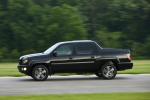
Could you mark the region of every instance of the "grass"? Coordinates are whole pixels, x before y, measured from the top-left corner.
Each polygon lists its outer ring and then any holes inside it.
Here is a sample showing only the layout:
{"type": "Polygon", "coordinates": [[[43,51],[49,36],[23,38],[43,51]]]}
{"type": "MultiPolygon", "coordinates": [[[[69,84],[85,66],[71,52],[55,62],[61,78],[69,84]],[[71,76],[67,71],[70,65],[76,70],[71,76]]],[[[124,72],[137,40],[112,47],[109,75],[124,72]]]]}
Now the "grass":
{"type": "Polygon", "coordinates": [[[17,68],[17,63],[0,63],[0,76],[22,76],[25,74],[20,73],[17,68]]]}
{"type": "MultiPolygon", "coordinates": [[[[133,60],[134,65],[133,68],[133,69],[122,71],[118,71],[119,74],[150,74],[150,60],[133,60]]],[[[0,76],[24,76],[24,74],[20,73],[17,68],[17,63],[0,63],[0,76]]]]}
{"type": "Polygon", "coordinates": [[[150,92],[140,92],[138,93],[103,93],[99,94],[101,93],[93,94],[54,94],[52,95],[53,94],[47,95],[33,95],[17,96],[0,96],[0,100],[150,100],[150,92]]]}
{"type": "Polygon", "coordinates": [[[118,71],[119,74],[150,74],[150,60],[134,60],[132,61],[134,65],[133,64],[133,68],[128,70],[122,71],[118,71]]]}

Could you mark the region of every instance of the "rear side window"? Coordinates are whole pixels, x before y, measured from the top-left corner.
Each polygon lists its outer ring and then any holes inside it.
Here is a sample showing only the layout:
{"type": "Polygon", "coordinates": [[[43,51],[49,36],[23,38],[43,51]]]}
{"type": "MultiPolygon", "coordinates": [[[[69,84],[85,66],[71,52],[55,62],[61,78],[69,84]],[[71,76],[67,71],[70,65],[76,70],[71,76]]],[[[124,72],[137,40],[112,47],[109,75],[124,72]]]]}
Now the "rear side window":
{"type": "Polygon", "coordinates": [[[93,45],[90,43],[77,43],[76,50],[77,54],[91,54],[93,51],[93,45]]]}

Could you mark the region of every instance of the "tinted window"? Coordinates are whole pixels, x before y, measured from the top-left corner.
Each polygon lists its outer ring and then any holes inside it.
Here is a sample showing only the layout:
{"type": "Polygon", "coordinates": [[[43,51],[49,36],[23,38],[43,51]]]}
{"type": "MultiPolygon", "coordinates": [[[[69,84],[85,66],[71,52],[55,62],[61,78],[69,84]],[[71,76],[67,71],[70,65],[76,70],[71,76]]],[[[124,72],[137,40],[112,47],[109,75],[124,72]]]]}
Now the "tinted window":
{"type": "Polygon", "coordinates": [[[73,51],[73,45],[63,45],[59,47],[54,51],[56,51],[58,56],[63,55],[71,55],[73,51]]]}
{"type": "Polygon", "coordinates": [[[91,54],[93,50],[93,47],[91,43],[77,43],[77,47],[76,48],[77,54],[91,54]]]}

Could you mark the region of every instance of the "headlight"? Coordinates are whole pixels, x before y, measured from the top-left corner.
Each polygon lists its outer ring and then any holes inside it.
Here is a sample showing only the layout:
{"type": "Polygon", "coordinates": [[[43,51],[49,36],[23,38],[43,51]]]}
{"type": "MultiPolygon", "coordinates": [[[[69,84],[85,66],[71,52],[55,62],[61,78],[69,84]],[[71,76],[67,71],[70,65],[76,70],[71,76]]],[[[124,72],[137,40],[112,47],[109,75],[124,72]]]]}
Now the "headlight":
{"type": "Polygon", "coordinates": [[[22,62],[24,63],[22,64],[25,64],[29,61],[26,59],[25,58],[22,62]]]}

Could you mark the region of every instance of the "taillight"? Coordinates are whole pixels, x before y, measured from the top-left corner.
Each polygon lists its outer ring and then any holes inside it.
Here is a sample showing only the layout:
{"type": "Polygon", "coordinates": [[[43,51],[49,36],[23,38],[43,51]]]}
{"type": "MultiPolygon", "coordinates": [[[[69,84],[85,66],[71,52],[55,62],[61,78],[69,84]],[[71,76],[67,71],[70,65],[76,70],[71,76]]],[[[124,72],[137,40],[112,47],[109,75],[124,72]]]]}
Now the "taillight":
{"type": "Polygon", "coordinates": [[[129,60],[131,60],[131,54],[127,54],[129,60]]]}

